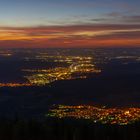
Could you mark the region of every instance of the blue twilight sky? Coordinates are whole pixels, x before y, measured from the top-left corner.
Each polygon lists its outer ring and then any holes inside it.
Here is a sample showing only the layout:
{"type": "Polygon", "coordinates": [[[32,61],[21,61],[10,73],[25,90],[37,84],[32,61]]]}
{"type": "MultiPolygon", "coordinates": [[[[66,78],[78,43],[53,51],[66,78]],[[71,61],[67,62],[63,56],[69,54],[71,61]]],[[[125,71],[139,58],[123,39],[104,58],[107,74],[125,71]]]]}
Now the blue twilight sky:
{"type": "Polygon", "coordinates": [[[105,23],[117,23],[122,24],[126,23],[133,24],[139,24],[140,22],[140,0],[0,0],[0,26],[30,26],[63,25],[84,24],[105,23]]]}
{"type": "Polygon", "coordinates": [[[64,47],[131,47],[136,46],[140,47],[140,0],[0,0],[0,47],[64,47]]]}

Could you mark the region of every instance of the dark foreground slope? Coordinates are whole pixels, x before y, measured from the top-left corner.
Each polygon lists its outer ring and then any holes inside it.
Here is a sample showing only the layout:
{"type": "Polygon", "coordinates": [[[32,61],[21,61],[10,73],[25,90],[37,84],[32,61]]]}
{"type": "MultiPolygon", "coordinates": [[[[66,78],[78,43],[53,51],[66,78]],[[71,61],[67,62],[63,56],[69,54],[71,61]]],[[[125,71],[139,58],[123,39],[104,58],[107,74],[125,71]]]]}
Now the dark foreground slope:
{"type": "Polygon", "coordinates": [[[7,121],[1,120],[0,123],[0,139],[3,140],[140,140],[140,122],[133,124],[125,126],[111,125],[107,125],[95,124],[91,123],[93,122],[81,120],[67,119],[63,120],[53,119],[46,119],[48,120],[41,122],[33,121],[23,121],[19,120],[11,121],[5,120],[7,121]]]}

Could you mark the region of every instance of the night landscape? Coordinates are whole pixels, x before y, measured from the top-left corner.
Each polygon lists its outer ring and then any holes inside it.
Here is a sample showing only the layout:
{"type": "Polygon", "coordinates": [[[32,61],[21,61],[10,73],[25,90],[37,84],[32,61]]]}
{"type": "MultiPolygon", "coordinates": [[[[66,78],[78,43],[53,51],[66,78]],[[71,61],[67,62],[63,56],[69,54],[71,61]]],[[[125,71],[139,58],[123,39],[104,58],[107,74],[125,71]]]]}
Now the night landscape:
{"type": "Polygon", "coordinates": [[[5,140],[140,140],[140,8],[139,10],[140,2],[137,0],[132,1],[118,0],[77,0],[73,1],[60,0],[60,3],[56,0],[28,0],[23,1],[15,0],[0,0],[0,93],[0,139],[5,140]]]}

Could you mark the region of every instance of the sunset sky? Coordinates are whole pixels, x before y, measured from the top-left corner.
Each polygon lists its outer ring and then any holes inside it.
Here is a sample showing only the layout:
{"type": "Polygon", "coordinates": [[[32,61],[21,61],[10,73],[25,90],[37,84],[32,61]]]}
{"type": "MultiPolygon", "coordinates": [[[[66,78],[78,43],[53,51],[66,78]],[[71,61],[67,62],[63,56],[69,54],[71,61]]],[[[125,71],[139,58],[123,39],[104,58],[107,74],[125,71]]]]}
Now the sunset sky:
{"type": "Polygon", "coordinates": [[[0,0],[0,47],[20,47],[18,48],[27,47],[77,47],[94,47],[92,48],[101,47],[140,47],[140,0],[0,0]]]}

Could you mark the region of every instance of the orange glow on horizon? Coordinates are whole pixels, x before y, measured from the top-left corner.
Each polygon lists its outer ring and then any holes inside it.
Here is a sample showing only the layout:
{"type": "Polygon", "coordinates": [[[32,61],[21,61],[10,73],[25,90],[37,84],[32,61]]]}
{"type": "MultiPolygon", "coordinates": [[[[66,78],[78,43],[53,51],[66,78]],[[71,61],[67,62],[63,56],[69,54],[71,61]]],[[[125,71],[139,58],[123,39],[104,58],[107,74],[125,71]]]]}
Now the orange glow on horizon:
{"type": "Polygon", "coordinates": [[[0,28],[0,47],[8,47],[6,46],[13,47],[17,47],[19,46],[24,47],[28,46],[29,47],[60,47],[64,46],[69,47],[93,47],[104,46],[102,47],[109,46],[107,47],[114,46],[140,46],[140,29],[139,27],[131,26],[133,27],[127,26],[129,27],[122,26],[124,27],[118,26],[112,26],[110,25],[101,27],[96,25],[97,26],[76,26],[52,27],[41,27],[31,28],[33,27],[27,28],[0,28]]]}

